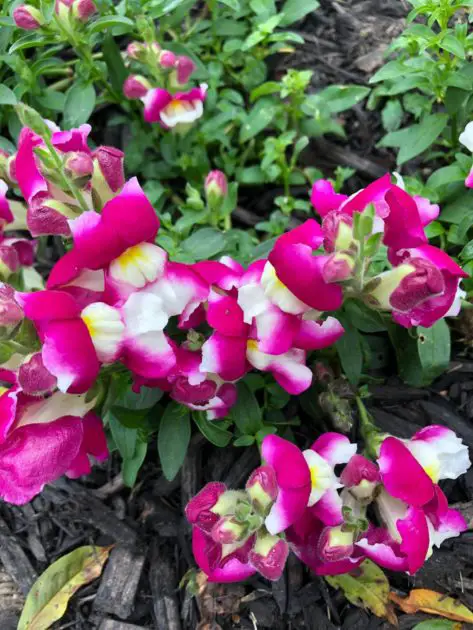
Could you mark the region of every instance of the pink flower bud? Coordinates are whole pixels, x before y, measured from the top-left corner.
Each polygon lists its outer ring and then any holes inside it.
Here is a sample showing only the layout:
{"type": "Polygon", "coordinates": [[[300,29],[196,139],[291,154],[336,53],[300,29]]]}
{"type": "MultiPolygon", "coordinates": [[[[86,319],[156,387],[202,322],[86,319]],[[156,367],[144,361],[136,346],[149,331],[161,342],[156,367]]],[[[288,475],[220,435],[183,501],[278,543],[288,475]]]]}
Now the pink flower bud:
{"type": "Polygon", "coordinates": [[[248,531],[248,525],[245,523],[240,523],[232,516],[225,516],[218,520],[213,527],[211,533],[212,538],[216,543],[224,545],[243,541],[247,537],[248,531]]]}
{"type": "Polygon", "coordinates": [[[289,550],[287,542],[277,536],[259,533],[256,538],[256,541],[253,548],[249,554],[249,561],[258,571],[266,579],[274,581],[279,579],[283,572],[288,555],[289,550]]]}
{"type": "Polygon", "coordinates": [[[72,13],[79,21],[83,22],[87,22],[91,16],[97,12],[97,8],[92,0],[75,0],[72,5],[72,13]]]}
{"type": "Polygon", "coordinates": [[[348,250],[353,242],[353,233],[352,228],[353,222],[353,218],[349,215],[342,212],[332,211],[323,218],[322,227],[324,235],[324,247],[326,251],[330,253],[335,251],[348,250]]]}
{"type": "Polygon", "coordinates": [[[91,175],[94,167],[92,158],[88,153],[78,151],[67,154],[64,164],[64,166],[69,176],[75,179],[80,179],[91,175]]]}
{"type": "Polygon", "coordinates": [[[146,46],[140,42],[135,41],[128,44],[126,49],[126,53],[129,58],[136,60],[142,60],[146,55],[146,46]]]}
{"type": "Polygon", "coordinates": [[[224,173],[218,170],[213,170],[207,175],[204,187],[207,200],[211,207],[219,207],[227,195],[228,189],[227,179],[224,173]]]}
{"type": "Polygon", "coordinates": [[[278,485],[275,470],[270,466],[260,466],[252,472],[246,484],[246,490],[251,499],[254,506],[261,513],[266,514],[269,509],[276,499],[278,495],[278,485]]]}
{"type": "Polygon", "coordinates": [[[16,25],[18,27],[25,30],[35,30],[41,27],[44,22],[44,19],[42,13],[34,7],[30,5],[20,5],[13,10],[13,18],[16,25]]]}
{"type": "Polygon", "coordinates": [[[16,155],[11,155],[8,159],[6,167],[6,173],[5,173],[8,180],[13,183],[17,183],[16,172],[16,155]]]}
{"type": "Polygon", "coordinates": [[[19,259],[18,254],[15,248],[5,245],[0,245],[0,276],[4,278],[8,278],[11,274],[17,271],[20,267],[20,263],[19,259]]]}
{"type": "Polygon", "coordinates": [[[131,99],[138,99],[143,97],[151,89],[151,85],[146,78],[140,75],[130,75],[125,81],[123,85],[123,92],[126,98],[131,99]]]}
{"type": "Polygon", "coordinates": [[[123,186],[125,182],[123,162],[124,162],[124,153],[117,148],[106,146],[99,146],[92,154],[94,165],[92,180],[92,186],[95,197],[99,200],[101,207],[117,193],[123,186]]]}
{"type": "Polygon", "coordinates": [[[208,380],[196,385],[191,385],[186,377],[178,377],[174,383],[171,392],[171,397],[178,402],[188,405],[188,404],[197,405],[206,405],[215,395],[217,389],[217,385],[214,381],[208,380]]]}
{"type": "Polygon", "coordinates": [[[355,266],[355,261],[351,256],[342,252],[335,252],[329,256],[322,270],[322,274],[323,280],[327,283],[341,282],[351,278],[355,266]]]}
{"type": "Polygon", "coordinates": [[[172,68],[175,66],[177,59],[176,55],[172,52],[168,50],[162,50],[159,54],[158,60],[161,67],[168,69],[172,68]]]}
{"type": "Polygon", "coordinates": [[[44,366],[41,353],[35,353],[28,358],[20,367],[18,373],[18,381],[24,393],[34,396],[42,396],[53,391],[56,388],[57,380],[44,366]]]}
{"type": "Polygon", "coordinates": [[[392,310],[406,313],[430,298],[442,294],[445,288],[445,282],[441,271],[429,261],[419,258],[410,258],[408,262],[380,274],[369,282],[364,289],[373,307],[385,310],[392,310]]]}
{"type": "Polygon", "coordinates": [[[176,70],[177,82],[182,85],[187,83],[191,75],[195,71],[196,67],[193,61],[189,57],[185,56],[178,56],[175,64],[176,70]]]}
{"type": "Polygon", "coordinates": [[[350,489],[351,494],[360,500],[370,499],[373,495],[374,490],[377,484],[380,480],[380,475],[378,467],[375,463],[361,455],[355,454],[349,461],[342,472],[340,478],[342,484],[350,489]]]}
{"type": "Polygon", "coordinates": [[[4,283],[0,283],[0,326],[15,326],[23,319],[24,315],[22,309],[15,299],[15,290],[11,286],[4,283]]]}
{"type": "Polygon", "coordinates": [[[354,535],[353,531],[344,531],[341,525],[336,527],[326,527],[322,532],[318,544],[318,554],[321,559],[326,562],[335,562],[344,560],[350,557],[354,550],[354,535]]]}
{"type": "Polygon", "coordinates": [[[206,485],[197,495],[190,500],[185,509],[185,514],[188,521],[192,524],[209,533],[211,532],[213,527],[220,519],[220,515],[212,511],[218,502],[220,498],[227,490],[225,484],[218,482],[211,482],[206,485]]]}

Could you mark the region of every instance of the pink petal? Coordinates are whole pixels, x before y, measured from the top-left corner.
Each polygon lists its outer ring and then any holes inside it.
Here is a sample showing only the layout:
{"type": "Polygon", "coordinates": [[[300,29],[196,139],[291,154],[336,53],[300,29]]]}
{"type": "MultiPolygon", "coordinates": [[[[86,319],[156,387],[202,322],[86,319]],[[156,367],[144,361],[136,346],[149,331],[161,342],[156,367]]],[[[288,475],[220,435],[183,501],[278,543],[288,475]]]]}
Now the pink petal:
{"type": "Polygon", "coordinates": [[[130,338],[126,341],[122,361],[133,373],[148,379],[156,379],[165,378],[173,368],[176,362],[175,353],[166,335],[161,331],[155,331],[139,335],[134,338],[130,338]]]}
{"type": "Polygon", "coordinates": [[[211,569],[209,548],[215,545],[212,540],[211,537],[197,527],[194,526],[192,536],[192,546],[194,557],[200,569],[204,571],[208,577],[209,582],[219,582],[224,583],[241,581],[246,579],[255,573],[257,570],[248,563],[244,563],[234,556],[221,567],[211,569]]]}
{"type": "Polygon", "coordinates": [[[382,442],[378,463],[383,484],[390,495],[412,506],[419,507],[429,502],[434,495],[434,484],[422,467],[401,441],[393,437],[388,437],[382,442]]]}
{"type": "Polygon", "coordinates": [[[40,193],[48,193],[48,185],[45,179],[41,174],[36,162],[36,158],[33,151],[34,147],[41,143],[41,139],[29,128],[23,128],[20,134],[18,142],[18,151],[15,158],[16,178],[23,197],[30,203],[32,199],[40,193]]]}
{"type": "Polygon", "coordinates": [[[338,285],[325,283],[322,276],[322,270],[326,260],[327,256],[313,256],[311,247],[303,244],[293,244],[287,245],[281,243],[275,247],[269,256],[269,260],[274,267],[280,281],[301,301],[319,311],[336,310],[342,305],[342,289],[338,285]]]}
{"type": "MultiPolygon", "coordinates": [[[[9,432],[15,421],[18,401],[18,395],[21,390],[21,387],[11,387],[9,390],[0,395],[0,443],[5,441],[9,432]]],[[[2,380],[6,380],[2,375],[2,380]]]]}
{"type": "Polygon", "coordinates": [[[16,293],[17,302],[22,306],[26,317],[40,324],[59,319],[65,320],[79,317],[80,311],[77,304],[72,296],[65,292],[61,291],[47,291],[49,290],[32,293],[16,293]]]}
{"type": "Polygon", "coordinates": [[[349,488],[352,488],[357,486],[364,481],[375,483],[380,482],[380,474],[377,465],[363,456],[355,454],[351,457],[340,476],[340,480],[343,485],[349,488]]]}
{"type": "Polygon", "coordinates": [[[161,111],[173,100],[173,96],[166,90],[161,88],[154,88],[147,93],[142,99],[144,106],[144,117],[145,121],[150,123],[159,122],[161,111]]]}
{"type": "Polygon", "coordinates": [[[407,571],[409,566],[408,559],[400,550],[400,545],[391,539],[385,530],[380,528],[373,533],[369,533],[368,536],[363,538],[355,543],[355,547],[361,550],[365,556],[373,561],[380,566],[394,571],[403,572],[407,571]]]}
{"type": "Polygon", "coordinates": [[[385,219],[385,228],[383,242],[385,245],[395,250],[403,248],[417,247],[427,242],[415,200],[408,193],[396,186],[392,186],[386,195],[386,201],[389,206],[389,214],[385,219]]]}
{"type": "Polygon", "coordinates": [[[238,284],[240,277],[243,272],[237,271],[222,263],[223,262],[211,261],[201,261],[193,265],[192,268],[202,279],[210,285],[214,285],[225,290],[229,290],[238,284]]]}
{"type": "Polygon", "coordinates": [[[242,377],[248,370],[248,364],[246,358],[246,338],[227,337],[216,332],[202,345],[202,358],[201,371],[218,374],[223,380],[230,381],[235,381],[242,377]]]}
{"type": "Polygon", "coordinates": [[[295,343],[293,342],[300,325],[300,321],[296,316],[286,313],[274,305],[269,304],[267,310],[263,313],[255,318],[255,336],[258,341],[258,347],[263,353],[279,355],[288,352],[295,343]]]}
{"type": "Polygon", "coordinates": [[[299,329],[294,339],[294,346],[306,350],[319,350],[333,345],[344,333],[344,328],[336,318],[332,317],[328,317],[325,321],[300,320],[299,329]]]}
{"type": "Polygon", "coordinates": [[[342,511],[343,503],[339,493],[333,489],[329,489],[324,494],[315,504],[308,509],[314,516],[327,526],[336,526],[344,522],[342,511]]]}
{"type": "Polygon", "coordinates": [[[53,422],[42,424],[32,424],[16,429],[11,435],[6,442],[0,445],[0,496],[6,501],[16,504],[23,504],[28,502],[43,489],[46,484],[55,480],[64,474],[77,455],[82,439],[82,422],[80,418],[67,416],[53,422]]]}
{"type": "Polygon", "coordinates": [[[64,153],[71,152],[78,152],[91,153],[87,143],[87,138],[91,131],[91,126],[88,124],[82,124],[79,128],[63,131],[58,131],[52,134],[52,144],[60,151],[64,153]]]}
{"type": "Polygon", "coordinates": [[[190,90],[186,92],[178,92],[172,96],[172,100],[177,100],[190,102],[195,101],[205,101],[206,95],[207,87],[203,85],[199,87],[195,87],[190,90]]]}
{"type": "Polygon", "coordinates": [[[237,302],[236,298],[221,294],[211,290],[208,297],[207,320],[208,324],[217,332],[223,335],[234,337],[246,337],[248,330],[248,325],[244,323],[243,312],[237,302]]]}
{"type": "Polygon", "coordinates": [[[473,166],[465,180],[465,186],[469,188],[473,188],[473,166]]]}
{"type": "Polygon", "coordinates": [[[345,195],[336,193],[331,182],[322,179],[317,181],[313,185],[311,195],[311,203],[318,214],[323,217],[333,210],[338,210],[341,204],[349,198],[345,195]]]}
{"type": "Polygon", "coordinates": [[[87,391],[95,382],[99,372],[100,365],[86,325],[80,319],[75,320],[59,320],[47,322],[42,329],[44,338],[43,342],[42,357],[44,365],[49,372],[56,377],[60,391],[72,393],[82,393],[87,391]]]}
{"type": "Polygon", "coordinates": [[[34,354],[28,359],[23,362],[18,371],[18,380],[23,392],[26,394],[35,396],[42,396],[47,393],[51,393],[57,386],[57,380],[44,366],[41,353],[39,352],[34,354]]]}
{"type": "Polygon", "coordinates": [[[266,527],[270,533],[274,535],[283,531],[298,520],[302,515],[307,505],[311,489],[310,471],[300,449],[295,445],[275,435],[271,435],[264,438],[261,450],[263,461],[275,470],[279,491],[277,499],[273,505],[265,521],[266,527]]]}
{"type": "MultiPolygon", "coordinates": [[[[349,198],[340,208],[344,213],[352,215],[356,211],[361,212],[371,203],[378,205],[383,206],[386,194],[392,187],[390,174],[386,173],[384,176],[374,181],[364,189],[349,198]]],[[[379,212],[378,207],[376,214],[384,219],[384,211],[379,212]]]]}
{"type": "Polygon", "coordinates": [[[397,528],[402,538],[402,542],[400,546],[401,552],[407,557],[408,565],[408,571],[411,575],[417,572],[421,568],[425,561],[429,548],[429,532],[426,518],[422,510],[414,507],[410,507],[405,518],[397,521],[397,528]]]}
{"type": "Polygon", "coordinates": [[[101,419],[94,412],[88,412],[82,420],[83,437],[78,454],[66,472],[66,475],[71,478],[77,478],[83,475],[91,474],[91,464],[90,457],[99,462],[103,462],[107,459],[109,454],[106,437],[101,419]]]}
{"type": "Polygon", "coordinates": [[[304,223],[280,236],[275,243],[275,247],[298,244],[302,244],[316,250],[322,244],[324,236],[320,225],[313,219],[307,219],[304,223]]]}
{"type": "Polygon", "coordinates": [[[8,223],[13,222],[14,218],[12,212],[11,212],[9,203],[6,197],[6,193],[8,188],[6,184],[3,180],[0,180],[0,221],[3,223],[8,223]]]}
{"type": "Polygon", "coordinates": [[[323,434],[312,444],[311,449],[318,453],[322,457],[333,467],[343,463],[347,463],[356,452],[357,447],[356,444],[352,444],[347,437],[335,432],[327,432],[323,434]]]}
{"type": "Polygon", "coordinates": [[[27,226],[32,236],[51,235],[57,235],[70,236],[70,229],[67,217],[49,206],[48,203],[51,199],[47,193],[40,193],[31,199],[28,205],[27,212],[27,226]]]}
{"type": "Polygon", "coordinates": [[[417,206],[417,208],[421,221],[422,225],[425,227],[438,218],[440,211],[439,205],[435,204],[431,204],[429,200],[423,197],[414,194],[413,198],[417,206]]]}
{"type": "Polygon", "coordinates": [[[191,499],[185,508],[185,516],[190,523],[209,533],[214,525],[219,520],[220,515],[211,511],[221,496],[227,489],[226,485],[220,482],[210,482],[200,490],[200,492],[191,499]]]}

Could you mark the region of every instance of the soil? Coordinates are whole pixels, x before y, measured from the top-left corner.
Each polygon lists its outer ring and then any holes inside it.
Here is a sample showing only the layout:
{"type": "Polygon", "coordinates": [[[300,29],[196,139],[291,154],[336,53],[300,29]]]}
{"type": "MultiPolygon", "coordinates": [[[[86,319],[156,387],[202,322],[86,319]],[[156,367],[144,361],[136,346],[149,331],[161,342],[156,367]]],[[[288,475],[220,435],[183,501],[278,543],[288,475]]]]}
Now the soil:
{"type": "MultiPolygon", "coordinates": [[[[190,529],[183,516],[184,504],[209,480],[221,480],[234,487],[241,485],[258,462],[257,448],[214,448],[199,435],[194,436],[181,473],[170,483],[159,473],[157,450],[152,446],[134,489],[125,488],[120,475],[120,462],[116,455],[82,481],[61,480],[46,489],[27,506],[0,505],[0,605],[0,630],[15,630],[23,601],[34,580],[56,559],[82,545],[115,545],[102,577],[80,590],[73,598],[65,616],[52,628],[82,630],[204,630],[233,629],[386,630],[392,625],[352,605],[341,595],[291,557],[283,577],[275,584],[256,577],[244,584],[226,585],[209,584],[196,572],[190,545],[190,529]]],[[[297,27],[307,42],[289,62],[292,66],[314,69],[314,90],[335,83],[367,84],[370,75],[381,65],[389,42],[404,28],[407,6],[391,0],[321,0],[321,7],[297,27]]],[[[427,390],[407,387],[394,377],[387,377],[382,385],[372,385],[368,406],[380,428],[403,438],[432,423],[449,425],[473,449],[473,363],[463,339],[455,350],[450,369],[427,390]]],[[[394,167],[393,154],[375,147],[382,133],[379,114],[357,107],[343,118],[349,144],[331,138],[315,142],[307,159],[328,174],[339,163],[358,169],[348,184],[356,189],[394,167]]],[[[443,544],[414,578],[387,572],[393,591],[404,596],[414,587],[424,587],[455,596],[473,609],[473,530],[443,544]]],[[[300,446],[309,445],[310,436],[335,427],[340,420],[323,412],[319,406],[315,421],[293,399],[284,411],[290,417],[300,413],[303,423],[294,430],[300,446]]],[[[450,502],[459,505],[473,526],[473,469],[459,480],[442,483],[450,502]]],[[[240,210],[237,217],[243,225],[253,225],[264,212],[264,199],[240,210]]],[[[423,614],[409,615],[398,612],[399,628],[409,630],[429,616],[423,614]]],[[[457,336],[471,340],[471,321],[465,317],[457,336]]],[[[357,416],[350,419],[352,439],[357,440],[357,416]]],[[[315,390],[308,401],[317,405],[315,390]]]]}

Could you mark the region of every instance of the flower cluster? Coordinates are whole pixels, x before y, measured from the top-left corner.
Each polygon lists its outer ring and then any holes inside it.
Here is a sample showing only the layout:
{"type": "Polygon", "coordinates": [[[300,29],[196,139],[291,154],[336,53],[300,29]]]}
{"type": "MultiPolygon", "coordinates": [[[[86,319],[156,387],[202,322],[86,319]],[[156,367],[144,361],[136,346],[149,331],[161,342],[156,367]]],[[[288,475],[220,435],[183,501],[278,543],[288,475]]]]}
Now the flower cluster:
{"type": "Polygon", "coordinates": [[[276,580],[281,576],[290,549],[318,575],[334,575],[353,571],[366,557],[389,569],[415,574],[431,554],[433,546],[439,546],[445,539],[457,536],[466,529],[466,522],[460,513],[448,507],[448,501],[437,483],[443,479],[456,479],[471,466],[467,448],[449,428],[434,425],[421,430],[408,441],[385,435],[378,435],[378,456],[375,462],[357,453],[357,446],[339,433],[327,433],[320,436],[308,450],[302,451],[294,444],[272,434],[263,440],[261,452],[263,464],[251,474],[244,491],[227,489],[223,483],[208,483],[186,506],[186,517],[193,527],[193,551],[197,563],[211,581],[230,582],[242,580],[258,572],[267,579],[276,580]],[[339,478],[334,470],[344,464],[339,478]]]}
{"type": "Polygon", "coordinates": [[[144,105],[144,118],[147,123],[159,123],[163,129],[174,129],[184,132],[203,114],[203,104],[206,98],[207,87],[206,83],[183,92],[196,68],[194,62],[188,56],[175,54],[169,50],[162,49],[156,41],[151,44],[143,44],[139,42],[133,42],[128,45],[127,55],[131,63],[147,70],[152,79],[148,80],[145,76],[138,74],[131,74],[126,80],[123,86],[124,95],[129,99],[140,99],[144,105]]]}
{"type": "MultiPolygon", "coordinates": [[[[84,23],[88,21],[90,17],[97,12],[97,8],[92,0],[56,0],[54,8],[55,18],[59,27],[67,30],[79,23],[84,23]]],[[[45,26],[47,19],[40,9],[28,4],[21,4],[14,9],[13,14],[13,19],[17,27],[26,30],[36,30],[45,26]]],[[[54,21],[47,26],[54,29],[54,21]]]]}
{"type": "MultiPolygon", "coordinates": [[[[206,411],[210,421],[227,416],[237,397],[236,383],[251,370],[267,371],[290,394],[300,394],[311,385],[313,373],[307,363],[309,353],[332,345],[345,333],[336,313],[348,296],[363,300],[369,307],[389,312],[402,326],[430,325],[445,315],[456,312],[462,271],[447,255],[428,244],[423,227],[438,214],[438,207],[421,198],[411,197],[387,175],[349,198],[335,192],[328,181],[315,182],[311,200],[323,221],[312,218],[277,239],[267,258],[254,261],[246,268],[228,256],[189,264],[172,261],[165,250],[155,244],[161,222],[135,177],[125,182],[122,153],[112,147],[88,147],[89,125],[63,132],[25,106],[18,112],[26,125],[20,133],[17,154],[0,159],[1,176],[25,198],[27,224],[32,236],[51,234],[66,236],[73,242],[51,270],[44,290],[29,292],[4,285],[0,288],[0,323],[9,352],[0,404],[4,406],[0,462],[0,495],[16,503],[30,500],[48,480],[75,469],[75,458],[80,456],[83,471],[89,464],[89,456],[100,459],[106,456],[102,427],[90,414],[95,405],[95,386],[103,371],[128,370],[134,388],[158,387],[176,401],[193,410],[206,411]],[[33,329],[31,344],[15,341],[16,330],[26,325],[33,329]],[[381,274],[372,272],[374,256],[382,257],[386,268],[381,274]],[[74,426],[74,443],[67,441],[64,426],[74,426]],[[45,411],[32,416],[28,410],[37,404],[45,411]],[[58,437],[55,444],[48,431],[58,437]]],[[[227,518],[218,535],[240,532],[241,540],[254,542],[251,566],[262,566],[276,544],[278,557],[285,555],[285,540],[273,539],[290,525],[278,526],[279,500],[270,509],[253,496],[263,484],[293,487],[274,462],[277,485],[268,469],[262,470],[219,516],[227,518]]],[[[0,261],[11,273],[17,264],[31,264],[33,244],[20,238],[0,240],[0,261]]],[[[217,207],[228,193],[225,175],[213,170],[204,183],[208,204],[217,207]]],[[[310,515],[339,495],[328,487],[322,498],[309,490],[310,515]]],[[[1,183],[0,208],[2,225],[14,218],[1,183]]],[[[152,54],[167,61],[169,76],[179,72],[179,58],[166,57],[158,48],[152,54]]],[[[307,465],[301,460],[300,488],[306,487],[307,465]]],[[[268,438],[266,460],[273,460],[270,445],[280,442],[268,438]]],[[[133,55],[140,56],[143,48],[133,43],[133,55]]],[[[323,456],[316,447],[309,459],[323,456]]]]}

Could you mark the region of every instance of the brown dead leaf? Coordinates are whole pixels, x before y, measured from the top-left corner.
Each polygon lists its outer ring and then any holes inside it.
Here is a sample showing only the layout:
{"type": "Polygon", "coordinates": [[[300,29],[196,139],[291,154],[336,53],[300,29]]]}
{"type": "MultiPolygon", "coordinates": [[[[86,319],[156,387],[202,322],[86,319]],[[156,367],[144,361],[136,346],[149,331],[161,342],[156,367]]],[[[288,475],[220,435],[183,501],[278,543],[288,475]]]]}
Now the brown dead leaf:
{"type": "Polygon", "coordinates": [[[407,614],[414,614],[420,611],[444,617],[456,621],[468,623],[473,623],[473,613],[465,606],[455,599],[427,589],[413,589],[407,598],[403,598],[391,592],[389,598],[407,614]]]}

